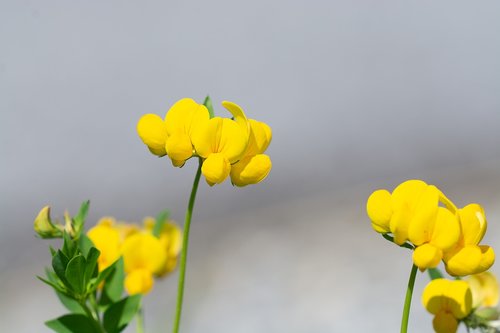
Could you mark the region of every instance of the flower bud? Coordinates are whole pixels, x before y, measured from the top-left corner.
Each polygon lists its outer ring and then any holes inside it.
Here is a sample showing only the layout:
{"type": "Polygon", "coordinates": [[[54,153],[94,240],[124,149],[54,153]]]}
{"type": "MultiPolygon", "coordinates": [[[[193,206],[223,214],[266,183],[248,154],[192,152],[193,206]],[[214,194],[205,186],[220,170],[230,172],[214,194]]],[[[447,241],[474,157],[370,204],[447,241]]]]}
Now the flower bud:
{"type": "Polygon", "coordinates": [[[50,208],[48,205],[41,209],[41,210],[37,216],[34,221],[34,230],[40,237],[45,238],[58,238],[62,237],[62,233],[60,229],[52,223],[50,216],[50,208]]]}

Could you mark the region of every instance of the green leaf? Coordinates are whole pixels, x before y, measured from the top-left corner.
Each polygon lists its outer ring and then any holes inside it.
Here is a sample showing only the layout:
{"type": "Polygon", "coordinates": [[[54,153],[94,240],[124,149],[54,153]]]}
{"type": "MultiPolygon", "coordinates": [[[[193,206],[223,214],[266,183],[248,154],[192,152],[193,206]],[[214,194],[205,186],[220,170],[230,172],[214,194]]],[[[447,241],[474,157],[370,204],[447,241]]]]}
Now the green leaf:
{"type": "Polygon", "coordinates": [[[214,116],[214,111],[212,101],[209,95],[207,95],[203,103],[207,108],[208,109],[210,118],[213,118],[214,116]]]}
{"type": "Polygon", "coordinates": [[[81,314],[68,314],[52,320],[45,322],[45,325],[53,330],[58,333],[99,333],[99,330],[95,326],[92,320],[86,316],[81,314]]]}
{"type": "Polygon", "coordinates": [[[68,281],[69,285],[74,292],[78,294],[83,294],[85,291],[85,276],[86,260],[82,255],[78,255],[70,260],[67,266],[65,273],[66,280],[68,281]]]}
{"type": "MultiPolygon", "coordinates": [[[[103,289],[99,303],[101,305],[107,305],[111,303],[115,303],[120,300],[124,290],[124,286],[123,284],[125,276],[124,269],[124,265],[123,258],[121,258],[112,265],[113,269],[111,275],[107,278],[105,283],[103,289]]],[[[99,274],[103,274],[106,270],[102,272],[99,274]]]]}
{"type": "MultiPolygon", "coordinates": [[[[63,287],[54,288],[57,296],[61,302],[67,309],[73,313],[85,313],[84,309],[80,305],[80,304],[69,295],[67,293],[64,289],[59,289],[63,287]]],[[[56,274],[46,269],[46,274],[49,282],[59,286],[60,282],[56,274]]]]}
{"type": "Polygon", "coordinates": [[[95,246],[94,245],[90,239],[86,234],[81,234],[79,239],[78,240],[78,244],[81,252],[86,258],[91,248],[95,246]]]}
{"type": "Polygon", "coordinates": [[[443,276],[441,272],[438,268],[429,268],[428,271],[429,276],[431,280],[437,279],[439,278],[443,278],[443,276]]]}
{"type": "Polygon", "coordinates": [[[105,312],[103,318],[103,323],[104,327],[108,333],[118,333],[125,329],[128,324],[133,318],[139,309],[141,299],[141,295],[134,295],[125,298],[118,302],[111,305],[105,312]]]}
{"type": "Polygon", "coordinates": [[[57,252],[53,247],[49,245],[49,248],[52,258],[57,252]]]}
{"type": "Polygon", "coordinates": [[[73,258],[75,255],[77,248],[76,243],[66,231],[64,231],[63,234],[64,244],[63,242],[62,252],[69,258],[73,258]]]}
{"type": "Polygon", "coordinates": [[[100,252],[94,247],[92,247],[89,251],[87,256],[85,269],[84,284],[87,290],[87,286],[91,279],[97,276],[98,272],[97,261],[100,254],[100,252]]]}
{"type": "Polygon", "coordinates": [[[45,283],[53,288],[53,289],[62,293],[65,292],[64,288],[58,284],[48,280],[39,276],[36,276],[39,280],[45,283]]]}
{"type": "Polygon", "coordinates": [[[89,200],[82,202],[80,209],[78,213],[73,219],[74,224],[73,226],[76,234],[76,238],[80,237],[81,232],[83,229],[86,218],[88,213],[90,202],[89,200]]]}
{"type": "Polygon", "coordinates": [[[58,250],[52,259],[52,266],[56,275],[57,275],[62,282],[66,285],[67,281],[65,276],[66,268],[68,264],[69,260],[64,253],[63,254],[61,250],[58,250]]]}
{"type": "Polygon", "coordinates": [[[164,210],[157,215],[155,224],[153,230],[153,235],[158,238],[160,235],[164,225],[167,220],[168,220],[170,213],[168,210],[164,210]]]}

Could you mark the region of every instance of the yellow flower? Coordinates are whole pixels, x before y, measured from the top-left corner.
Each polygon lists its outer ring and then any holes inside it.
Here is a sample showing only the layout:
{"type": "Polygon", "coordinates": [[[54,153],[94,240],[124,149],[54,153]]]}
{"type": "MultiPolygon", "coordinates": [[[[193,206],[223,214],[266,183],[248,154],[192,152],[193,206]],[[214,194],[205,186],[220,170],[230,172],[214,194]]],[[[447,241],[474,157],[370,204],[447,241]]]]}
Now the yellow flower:
{"type": "Polygon", "coordinates": [[[477,204],[469,204],[458,211],[461,228],[461,235],[459,240],[455,247],[445,252],[444,257],[447,272],[453,276],[462,276],[480,273],[489,269],[493,265],[495,258],[494,250],[489,246],[485,245],[479,245],[487,229],[487,222],[483,208],[477,204]]]}
{"type": "Polygon", "coordinates": [[[98,269],[101,271],[107,268],[120,258],[121,254],[120,248],[121,242],[120,234],[114,226],[114,218],[102,218],[95,227],[91,228],[88,232],[87,235],[90,239],[96,248],[100,251],[100,255],[98,259],[98,269]]]}
{"type": "MultiPolygon", "coordinates": [[[[156,273],[157,277],[162,277],[171,272],[176,268],[177,262],[182,246],[182,231],[178,226],[171,222],[166,222],[163,226],[159,236],[159,239],[166,254],[165,264],[161,270],[156,273]]],[[[145,227],[148,231],[152,232],[155,224],[155,219],[151,217],[146,217],[143,222],[145,227]]]]}
{"type": "Polygon", "coordinates": [[[230,174],[232,183],[237,186],[244,186],[258,183],[264,179],[270,172],[272,165],[271,161],[268,155],[263,154],[271,142],[272,136],[272,129],[265,123],[251,119],[249,120],[250,128],[250,134],[247,149],[240,160],[231,166],[231,170],[230,174]]]}
{"type": "Polygon", "coordinates": [[[499,299],[499,286],[498,282],[496,278],[492,273],[488,272],[483,272],[483,273],[472,275],[466,280],[472,292],[473,304],[473,308],[482,307],[494,307],[498,305],[499,299]]]}
{"type": "Polygon", "coordinates": [[[171,159],[174,166],[180,166],[184,165],[185,161],[193,156],[193,148],[192,137],[198,126],[206,123],[209,119],[209,113],[206,107],[189,98],[184,98],[175,103],[169,110],[166,115],[164,120],[156,114],[147,114],[141,117],[137,125],[137,131],[141,139],[148,147],[153,154],[160,156],[168,155],[171,159]]]}
{"type": "Polygon", "coordinates": [[[443,252],[455,246],[460,236],[460,226],[455,214],[456,208],[444,195],[439,189],[420,180],[409,180],[397,186],[391,194],[386,190],[377,190],[369,198],[367,202],[367,212],[372,222],[373,229],[380,233],[391,233],[396,244],[401,245],[409,240],[415,247],[413,255],[413,260],[420,270],[436,267],[443,258],[443,252]],[[441,207],[440,203],[447,207],[441,207]]]}
{"type": "Polygon", "coordinates": [[[219,117],[215,117],[204,123],[200,123],[200,126],[193,133],[192,140],[197,154],[204,159],[201,170],[207,182],[210,186],[221,183],[228,177],[231,169],[231,164],[233,164],[243,157],[247,147],[249,139],[250,126],[246,117],[242,109],[238,105],[225,101],[222,104],[228,111],[232,113],[234,120],[219,117]]]}
{"type": "Polygon", "coordinates": [[[424,289],[422,297],[422,302],[427,311],[434,315],[433,326],[436,333],[455,333],[458,327],[459,321],[469,315],[472,310],[472,294],[467,282],[458,280],[451,281],[444,279],[434,279],[424,289]]]}
{"type": "Polygon", "coordinates": [[[124,285],[125,289],[129,295],[141,294],[145,294],[149,292],[152,288],[154,284],[154,280],[151,272],[147,269],[138,268],[134,270],[127,274],[124,281],[124,285]]]}

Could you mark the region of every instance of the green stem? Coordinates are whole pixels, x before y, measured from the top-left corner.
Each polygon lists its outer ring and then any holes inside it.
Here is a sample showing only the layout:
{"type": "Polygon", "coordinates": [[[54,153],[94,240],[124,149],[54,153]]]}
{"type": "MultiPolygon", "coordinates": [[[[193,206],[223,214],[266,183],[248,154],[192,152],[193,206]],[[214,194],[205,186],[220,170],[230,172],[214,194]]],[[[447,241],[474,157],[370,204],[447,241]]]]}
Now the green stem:
{"type": "Polygon", "coordinates": [[[189,233],[193,209],[201,173],[202,161],[200,157],[199,164],[195,178],[193,184],[188,206],[185,217],[182,248],[179,270],[178,289],[177,296],[176,311],[175,315],[173,328],[172,333],[178,333],[180,324],[184,290],[185,276],[187,255],[188,249],[189,233]]]}
{"type": "Polygon", "coordinates": [[[79,303],[84,310],[87,315],[92,321],[96,329],[100,332],[105,333],[104,329],[103,328],[100,323],[98,315],[91,310],[87,305],[85,300],[83,300],[79,302],[79,303]]]}
{"type": "Polygon", "coordinates": [[[144,326],[145,328],[144,321],[144,314],[143,310],[142,305],[141,305],[138,310],[136,317],[137,329],[137,333],[144,333],[144,326]]]}
{"type": "Polygon", "coordinates": [[[409,317],[411,303],[414,286],[416,278],[417,269],[418,269],[416,265],[413,264],[409,279],[408,284],[404,306],[401,325],[401,333],[405,333],[407,332],[409,317]]]}

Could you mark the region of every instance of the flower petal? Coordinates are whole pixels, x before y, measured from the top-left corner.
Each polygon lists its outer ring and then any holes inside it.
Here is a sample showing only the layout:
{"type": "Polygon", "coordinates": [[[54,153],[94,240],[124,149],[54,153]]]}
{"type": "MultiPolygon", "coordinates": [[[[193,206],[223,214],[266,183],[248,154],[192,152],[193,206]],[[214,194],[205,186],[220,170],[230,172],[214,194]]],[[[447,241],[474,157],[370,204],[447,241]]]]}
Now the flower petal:
{"type": "Polygon", "coordinates": [[[436,217],[438,212],[439,192],[435,186],[426,186],[418,196],[417,204],[416,204],[413,216],[408,229],[408,237],[411,242],[417,246],[430,241],[431,237],[436,221],[436,217]]]}
{"type": "Polygon", "coordinates": [[[135,234],[125,239],[122,247],[123,259],[124,257],[125,272],[128,273],[140,268],[146,269],[153,273],[159,272],[162,269],[166,259],[166,254],[159,240],[159,239],[148,233],[143,232],[135,234]]]}
{"type": "Polygon", "coordinates": [[[470,204],[459,210],[460,221],[465,244],[470,245],[477,245],[482,239],[486,231],[487,227],[487,223],[483,209],[480,205],[476,204],[470,204]]]}
{"type": "Polygon", "coordinates": [[[243,110],[240,106],[235,103],[227,101],[223,101],[222,104],[233,116],[234,117],[234,121],[239,125],[241,129],[244,133],[247,140],[250,133],[250,124],[243,110]]]}
{"type": "Polygon", "coordinates": [[[177,132],[174,134],[170,135],[166,141],[166,150],[167,154],[172,160],[177,162],[180,161],[184,161],[192,157],[193,153],[193,149],[191,141],[188,135],[182,132],[177,132]]]}
{"type": "Polygon", "coordinates": [[[191,138],[194,131],[195,132],[199,126],[207,122],[210,118],[208,110],[204,105],[196,103],[193,99],[185,98],[176,102],[169,110],[166,115],[165,120],[167,132],[168,136],[180,132],[187,134],[191,138]]]}
{"type": "Polygon", "coordinates": [[[152,274],[149,270],[143,268],[139,268],[132,271],[126,275],[124,282],[124,286],[126,290],[129,295],[141,294],[145,294],[149,292],[153,287],[154,281],[152,274]]]}
{"type": "Polygon", "coordinates": [[[449,298],[448,305],[448,310],[450,310],[455,318],[460,319],[464,318],[471,312],[472,308],[472,294],[470,289],[468,283],[462,280],[454,280],[449,282],[449,286],[445,294],[446,297],[449,298]]]}
{"type": "Polygon", "coordinates": [[[438,212],[434,226],[431,237],[431,244],[443,250],[447,250],[453,247],[459,241],[460,235],[460,226],[457,217],[453,214],[447,209],[442,207],[438,207],[438,212]]]}
{"type": "Polygon", "coordinates": [[[258,155],[246,157],[231,166],[231,181],[234,185],[242,187],[251,184],[256,184],[266,178],[270,171],[272,167],[272,163],[268,155],[262,154],[258,154],[258,155]]]}
{"type": "Polygon", "coordinates": [[[372,223],[373,228],[380,233],[385,233],[390,232],[390,226],[389,226],[392,213],[391,194],[386,190],[378,190],[373,192],[370,196],[367,201],[366,207],[367,213],[372,223]]]}
{"type": "Polygon", "coordinates": [[[456,318],[451,314],[447,312],[441,311],[441,312],[437,313],[434,318],[432,324],[433,322],[433,327],[435,332],[438,333],[454,333],[457,331],[458,327],[458,322],[456,318]]]}
{"type": "Polygon", "coordinates": [[[167,137],[167,131],[165,122],[158,115],[152,114],[147,114],[141,117],[137,125],[137,132],[141,139],[148,147],[153,154],[160,156],[164,156],[166,153],[165,148],[165,144],[167,137]]]}
{"type": "Polygon", "coordinates": [[[214,153],[209,155],[207,159],[203,163],[201,170],[206,179],[207,183],[211,186],[221,183],[227,178],[230,172],[231,166],[227,158],[223,154],[219,153],[214,153]]]}
{"type": "Polygon", "coordinates": [[[446,270],[450,275],[455,276],[464,276],[476,273],[477,270],[481,263],[482,258],[482,254],[481,249],[477,246],[473,245],[469,245],[460,249],[456,252],[445,256],[446,270]]]}
{"type": "Polygon", "coordinates": [[[422,303],[425,309],[432,314],[436,314],[441,311],[445,303],[443,296],[448,286],[449,281],[442,278],[431,280],[426,286],[422,294],[422,303]]]}
{"type": "Polygon", "coordinates": [[[418,268],[422,271],[429,268],[434,268],[438,266],[442,258],[442,251],[438,248],[430,244],[424,244],[419,246],[414,250],[413,255],[413,261],[418,268]]]}
{"type": "Polygon", "coordinates": [[[480,245],[479,247],[481,251],[481,258],[479,266],[476,271],[475,273],[479,273],[483,272],[487,270],[494,264],[495,260],[495,255],[494,250],[490,246],[484,245],[480,245]]]}

